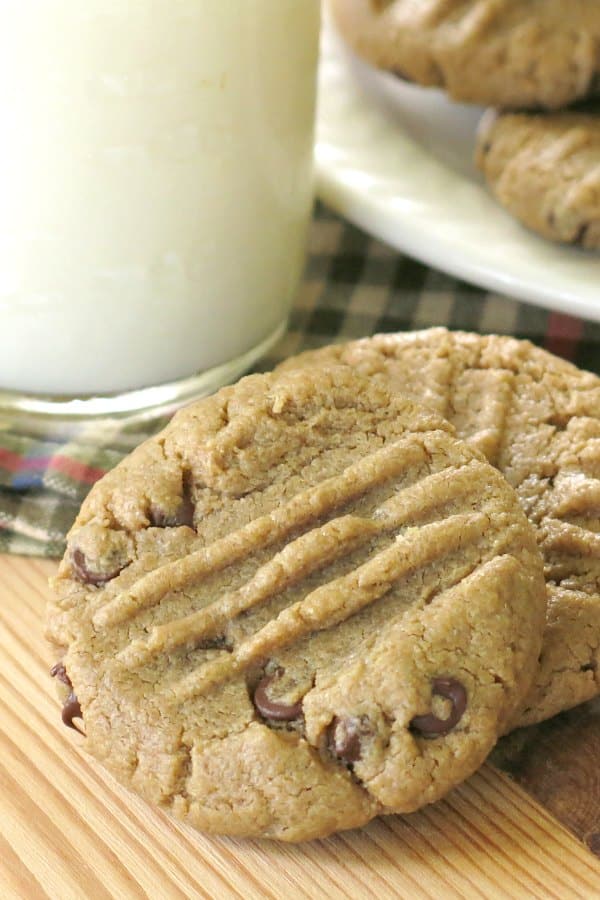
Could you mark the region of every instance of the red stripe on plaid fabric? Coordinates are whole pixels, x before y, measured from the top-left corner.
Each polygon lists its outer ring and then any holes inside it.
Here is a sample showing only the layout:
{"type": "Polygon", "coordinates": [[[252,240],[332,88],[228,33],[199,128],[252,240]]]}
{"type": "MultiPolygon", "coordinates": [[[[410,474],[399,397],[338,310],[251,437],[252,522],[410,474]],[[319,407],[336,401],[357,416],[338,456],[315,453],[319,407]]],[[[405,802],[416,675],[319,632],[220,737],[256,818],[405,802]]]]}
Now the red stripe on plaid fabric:
{"type": "Polygon", "coordinates": [[[77,460],[72,459],[68,457],[57,455],[50,459],[48,467],[76,481],[89,484],[93,484],[106,474],[106,470],[95,467],[89,466],[77,460]]]}
{"type": "Polygon", "coordinates": [[[575,359],[578,345],[583,332],[584,324],[582,320],[562,313],[552,312],[549,316],[544,346],[549,351],[570,361],[575,359]]]}
{"type": "Polygon", "coordinates": [[[76,481],[88,484],[93,484],[106,474],[106,470],[88,465],[79,461],[62,455],[38,457],[26,457],[5,448],[0,447],[0,466],[12,473],[36,471],[40,472],[51,469],[76,481]]]}
{"type": "Polygon", "coordinates": [[[34,457],[30,458],[22,456],[5,448],[0,447],[0,466],[8,471],[13,472],[38,470],[43,471],[48,465],[51,457],[34,457]]]}

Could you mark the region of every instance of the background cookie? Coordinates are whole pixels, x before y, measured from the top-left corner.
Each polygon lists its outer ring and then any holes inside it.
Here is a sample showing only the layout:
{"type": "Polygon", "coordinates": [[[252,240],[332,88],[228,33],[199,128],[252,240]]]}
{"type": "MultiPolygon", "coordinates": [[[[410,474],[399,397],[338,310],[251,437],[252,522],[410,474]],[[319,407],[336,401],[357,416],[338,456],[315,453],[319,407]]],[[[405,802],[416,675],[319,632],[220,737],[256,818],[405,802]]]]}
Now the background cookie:
{"type": "Polygon", "coordinates": [[[600,65],[600,4],[595,0],[434,0],[328,0],[339,30],[355,51],[373,64],[422,85],[444,87],[453,99],[485,105],[513,108],[560,108],[591,93],[600,65]]]}
{"type": "Polygon", "coordinates": [[[507,337],[475,335],[437,328],[418,332],[384,335],[309,352],[287,361],[282,368],[344,363],[368,375],[384,374],[392,385],[441,413],[455,425],[458,433],[487,457],[514,487],[531,522],[535,525],[544,560],[548,597],[548,617],[540,663],[533,688],[520,715],[510,723],[512,727],[540,721],[598,694],[600,685],[600,379],[526,342],[507,337]]]}
{"type": "Polygon", "coordinates": [[[545,604],[541,561],[532,532],[515,495],[498,473],[454,435],[443,418],[342,367],[325,372],[253,376],[179,413],[162,434],[143,445],[92,490],[74,526],[55,586],[59,596],[49,611],[49,633],[66,651],[55,673],[62,683],[67,723],[82,713],[87,748],[124,782],[198,827],[212,831],[300,840],[361,824],[380,812],[407,811],[438,798],[481,763],[529,687],[539,651],[545,604]]]}
{"type": "Polygon", "coordinates": [[[529,228],[552,240],[594,249],[600,249],[600,103],[586,104],[585,110],[574,110],[551,114],[487,114],[482,121],[478,136],[476,159],[498,201],[513,215],[529,228]]]}

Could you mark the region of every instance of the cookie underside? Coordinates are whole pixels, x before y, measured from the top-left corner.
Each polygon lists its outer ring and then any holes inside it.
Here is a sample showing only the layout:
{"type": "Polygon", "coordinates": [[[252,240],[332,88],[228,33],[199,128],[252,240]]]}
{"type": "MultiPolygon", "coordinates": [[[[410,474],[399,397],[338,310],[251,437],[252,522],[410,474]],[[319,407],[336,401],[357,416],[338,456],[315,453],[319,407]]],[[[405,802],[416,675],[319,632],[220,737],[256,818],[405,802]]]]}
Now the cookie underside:
{"type": "Polygon", "coordinates": [[[438,0],[416,3],[412,0],[328,0],[339,32],[354,50],[372,64],[421,85],[444,88],[454,100],[486,106],[515,109],[559,109],[597,91],[600,54],[600,6],[588,0],[528,0],[527,4],[519,0],[464,0],[457,2],[438,0]]]}

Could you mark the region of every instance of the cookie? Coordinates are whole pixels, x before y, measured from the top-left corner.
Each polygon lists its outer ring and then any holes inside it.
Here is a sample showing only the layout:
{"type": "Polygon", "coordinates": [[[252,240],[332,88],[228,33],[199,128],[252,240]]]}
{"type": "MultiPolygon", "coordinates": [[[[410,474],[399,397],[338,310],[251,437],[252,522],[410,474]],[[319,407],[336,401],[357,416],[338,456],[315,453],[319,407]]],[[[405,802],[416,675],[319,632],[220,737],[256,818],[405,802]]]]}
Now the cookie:
{"type": "Polygon", "coordinates": [[[454,437],[452,427],[438,415],[341,366],[325,372],[253,376],[179,413],[162,433],[140,447],[91,491],[69,536],[48,616],[49,635],[62,649],[56,673],[65,703],[64,719],[86,733],[85,746],[125,784],[202,830],[298,841],[363,824],[378,813],[413,810],[440,797],[479,766],[525,695],[535,671],[545,611],[542,565],[532,529],[507,483],[480,455],[454,437]]]}
{"type": "Polygon", "coordinates": [[[490,113],[483,118],[478,135],[476,160],[494,195],[501,205],[527,227],[548,239],[589,249],[600,249],[600,103],[588,103],[585,108],[544,115],[531,113],[497,115],[490,113]]]}
{"type": "Polygon", "coordinates": [[[310,352],[285,362],[283,370],[301,366],[314,367],[343,363],[370,376],[383,375],[394,386],[443,415],[455,425],[458,434],[496,466],[515,490],[530,521],[534,524],[545,563],[548,611],[542,651],[534,685],[519,715],[510,721],[510,728],[537,722],[600,694],[600,379],[524,341],[498,336],[481,336],[436,328],[417,332],[384,335],[310,352]]]}
{"type": "Polygon", "coordinates": [[[444,88],[454,100],[506,108],[560,108],[595,91],[600,64],[600,4],[592,0],[478,0],[329,0],[334,19],[340,32],[354,50],[372,64],[421,85],[444,88]]]}

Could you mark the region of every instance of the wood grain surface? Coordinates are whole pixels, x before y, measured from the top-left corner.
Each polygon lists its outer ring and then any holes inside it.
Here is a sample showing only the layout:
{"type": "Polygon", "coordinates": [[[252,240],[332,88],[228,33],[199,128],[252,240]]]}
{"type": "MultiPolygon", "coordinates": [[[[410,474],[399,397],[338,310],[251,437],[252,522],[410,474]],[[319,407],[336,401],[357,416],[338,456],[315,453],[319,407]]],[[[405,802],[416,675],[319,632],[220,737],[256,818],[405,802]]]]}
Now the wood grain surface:
{"type": "Polygon", "coordinates": [[[82,752],[83,739],[64,728],[48,669],[54,659],[42,636],[46,582],[54,563],[0,556],[0,894],[1,900],[51,898],[62,900],[150,898],[358,898],[428,898],[432,900],[463,898],[532,898],[562,900],[600,898],[600,862],[556,817],[598,849],[598,828],[600,710],[590,705],[534,730],[527,729],[501,747],[497,757],[524,786],[489,764],[442,802],[411,816],[379,818],[366,828],[308,844],[294,846],[207,837],[177,823],[120,787],[82,752]]]}
{"type": "Polygon", "coordinates": [[[573,709],[537,726],[519,730],[500,741],[492,756],[493,762],[507,772],[548,810],[585,842],[596,855],[600,858],[600,700],[596,699],[573,709]]]}

